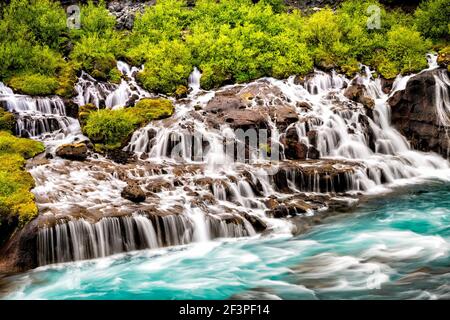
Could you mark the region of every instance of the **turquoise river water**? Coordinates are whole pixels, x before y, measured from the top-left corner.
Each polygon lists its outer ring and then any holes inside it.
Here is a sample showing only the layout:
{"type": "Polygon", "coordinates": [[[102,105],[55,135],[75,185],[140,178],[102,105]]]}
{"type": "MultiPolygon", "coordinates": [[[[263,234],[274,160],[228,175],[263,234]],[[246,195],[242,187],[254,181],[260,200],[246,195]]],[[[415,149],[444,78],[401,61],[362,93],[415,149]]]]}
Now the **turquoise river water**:
{"type": "Polygon", "coordinates": [[[199,243],[181,247],[135,252],[94,260],[43,267],[4,279],[6,287],[1,290],[3,299],[238,299],[246,298],[275,299],[425,299],[450,298],[450,187],[448,183],[433,182],[426,185],[410,187],[394,194],[379,196],[364,203],[355,211],[328,219],[322,224],[299,236],[280,235],[199,243]]]}

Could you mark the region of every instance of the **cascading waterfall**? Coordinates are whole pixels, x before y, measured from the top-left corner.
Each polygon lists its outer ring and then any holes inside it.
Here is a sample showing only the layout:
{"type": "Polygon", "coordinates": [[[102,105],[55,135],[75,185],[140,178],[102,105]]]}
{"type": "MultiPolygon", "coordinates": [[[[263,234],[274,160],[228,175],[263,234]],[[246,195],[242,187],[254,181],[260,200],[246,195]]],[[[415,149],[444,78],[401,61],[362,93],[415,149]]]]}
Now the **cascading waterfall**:
{"type": "MultiPolygon", "coordinates": [[[[147,217],[139,214],[121,217],[106,217],[93,224],[83,219],[64,221],[50,228],[46,227],[41,228],[37,236],[38,262],[41,265],[98,258],[129,251],[148,249],[187,244],[193,241],[206,241],[217,238],[250,236],[255,234],[253,227],[247,222],[243,224],[234,224],[215,218],[207,217],[203,224],[205,228],[200,230],[194,227],[195,223],[186,216],[176,215],[147,217]]],[[[198,212],[198,219],[203,219],[203,212],[198,212]]]]}
{"type": "Polygon", "coordinates": [[[16,114],[17,118],[15,131],[18,136],[27,137],[38,137],[45,134],[60,135],[66,136],[77,131],[78,123],[75,119],[66,116],[66,111],[64,103],[62,99],[56,96],[52,97],[46,97],[34,98],[23,95],[15,95],[12,90],[0,82],[0,100],[5,102],[7,110],[16,114]]]}
{"type": "MultiPolygon", "coordinates": [[[[244,85],[227,86],[216,91],[205,91],[200,88],[201,73],[195,68],[189,78],[190,93],[187,98],[175,102],[176,112],[172,118],[153,122],[135,132],[125,150],[133,152],[139,157],[136,164],[120,165],[95,154],[85,162],[67,162],[56,157],[46,164],[30,169],[37,185],[34,191],[43,221],[37,237],[39,265],[102,257],[128,251],[186,244],[196,241],[208,241],[216,238],[253,236],[257,233],[256,226],[277,232],[291,232],[292,224],[288,221],[274,218],[273,210],[288,211],[290,215],[313,214],[314,210],[326,208],[326,202],[321,206],[306,202],[287,208],[297,195],[307,200],[309,195],[338,197],[361,192],[377,192],[410,179],[430,176],[449,177],[449,163],[438,155],[412,151],[406,139],[390,125],[389,94],[382,92],[380,80],[373,78],[370,70],[362,65],[362,73],[351,81],[340,74],[317,71],[298,84],[294,77],[284,80],[266,78],[244,85]],[[211,126],[209,120],[216,113],[207,113],[210,101],[230,89],[234,96],[251,96],[255,90],[257,98],[247,101],[247,107],[256,112],[264,110],[264,127],[268,132],[268,144],[272,153],[281,155],[277,160],[261,157],[260,150],[250,149],[241,162],[225,152],[224,143],[240,144],[237,134],[227,121],[220,121],[219,126],[211,126]],[[288,161],[282,144],[287,132],[293,128],[299,141],[309,148],[317,148],[321,159],[302,161],[288,161]],[[128,179],[134,180],[142,187],[148,198],[142,205],[133,204],[119,196],[128,179]],[[372,109],[348,100],[343,93],[353,83],[362,85],[366,93],[375,103],[372,109]],[[281,105],[290,108],[298,119],[281,127],[277,117],[270,116],[270,111],[281,105]],[[278,203],[269,208],[267,201],[276,198],[278,203]]],[[[67,117],[63,101],[59,97],[33,98],[14,94],[9,88],[0,83],[0,99],[6,102],[7,108],[18,115],[17,133],[43,140],[48,147],[82,138],[78,120],[67,117]]],[[[78,94],[75,100],[79,107],[90,102],[100,108],[120,108],[152,95],[139,87],[133,75],[141,69],[119,62],[117,66],[122,75],[121,84],[100,83],[84,72],[75,86],[78,94]]],[[[443,126],[449,122],[448,78],[443,71],[437,76],[436,109],[443,126]]],[[[404,89],[410,76],[398,77],[391,92],[404,89]]]]}

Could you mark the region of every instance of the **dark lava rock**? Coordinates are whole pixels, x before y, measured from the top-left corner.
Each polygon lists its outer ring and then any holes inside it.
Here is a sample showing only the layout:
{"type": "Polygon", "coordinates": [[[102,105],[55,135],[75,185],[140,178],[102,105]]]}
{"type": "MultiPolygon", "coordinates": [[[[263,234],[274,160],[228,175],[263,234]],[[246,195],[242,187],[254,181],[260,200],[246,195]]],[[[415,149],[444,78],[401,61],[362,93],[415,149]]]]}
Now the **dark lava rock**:
{"type": "Polygon", "coordinates": [[[122,197],[133,202],[138,203],[145,201],[146,197],[145,193],[140,186],[136,182],[132,181],[128,181],[126,186],[121,193],[122,197]]]}
{"type": "MultiPolygon", "coordinates": [[[[444,69],[437,69],[423,72],[412,77],[407,83],[405,90],[395,92],[388,101],[391,107],[392,113],[391,119],[392,123],[410,142],[412,147],[418,150],[425,151],[434,151],[448,158],[450,144],[447,134],[450,128],[443,125],[438,117],[435,103],[436,97],[436,81],[435,76],[440,77],[444,77],[449,75],[448,71],[444,69]]],[[[447,85],[447,92],[450,92],[450,87],[447,85]]]]}
{"type": "Polygon", "coordinates": [[[345,90],[344,95],[349,99],[356,102],[360,103],[366,107],[371,109],[375,106],[375,102],[372,98],[368,96],[365,86],[361,84],[352,84],[345,90]]]}
{"type": "Polygon", "coordinates": [[[82,161],[86,159],[87,157],[88,149],[86,144],[82,142],[80,143],[64,144],[60,146],[56,149],[56,155],[60,157],[65,159],[82,161]]]}
{"type": "Polygon", "coordinates": [[[130,162],[135,160],[135,156],[133,152],[121,150],[122,149],[116,149],[112,150],[108,150],[106,153],[106,157],[111,160],[117,163],[122,164],[126,164],[130,162]]]}

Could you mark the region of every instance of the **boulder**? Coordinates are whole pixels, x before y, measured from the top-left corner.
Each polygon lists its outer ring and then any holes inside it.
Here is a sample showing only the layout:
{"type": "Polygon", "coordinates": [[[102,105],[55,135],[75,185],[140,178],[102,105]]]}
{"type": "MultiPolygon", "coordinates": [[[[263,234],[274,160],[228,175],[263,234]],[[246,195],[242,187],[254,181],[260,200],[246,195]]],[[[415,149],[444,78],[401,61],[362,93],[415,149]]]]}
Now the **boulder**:
{"type": "Polygon", "coordinates": [[[133,202],[138,203],[145,201],[146,197],[145,193],[136,181],[128,181],[126,187],[122,190],[121,195],[124,198],[133,202]]]}
{"type": "MultiPolygon", "coordinates": [[[[286,158],[292,160],[318,159],[320,158],[320,152],[313,146],[308,146],[300,141],[299,143],[299,138],[297,133],[296,128],[292,127],[292,128],[288,129],[281,141],[284,147],[284,153],[286,158]]],[[[315,144],[316,140],[316,135],[313,133],[311,133],[311,139],[315,144]]]]}
{"type": "Polygon", "coordinates": [[[354,83],[347,88],[344,93],[344,96],[353,101],[360,103],[364,106],[371,109],[375,106],[375,101],[367,94],[365,86],[361,84],[354,83]]]}
{"type": "Polygon", "coordinates": [[[436,107],[436,94],[439,84],[441,92],[450,92],[450,87],[443,81],[436,82],[436,78],[442,79],[449,76],[448,70],[443,69],[430,70],[425,71],[409,79],[404,90],[395,92],[388,101],[391,107],[392,112],[391,119],[392,123],[410,142],[412,147],[418,150],[425,151],[433,151],[438,153],[447,158],[450,146],[448,135],[450,128],[447,122],[449,115],[443,119],[439,117],[436,107]]]}
{"type": "Polygon", "coordinates": [[[63,144],[56,149],[56,155],[62,158],[64,158],[70,160],[75,160],[82,161],[86,159],[87,157],[88,152],[88,148],[86,144],[83,142],[78,143],[64,144],[63,144]]]}
{"type": "Polygon", "coordinates": [[[276,124],[279,129],[279,130],[284,131],[289,125],[298,121],[299,119],[298,115],[296,111],[292,106],[286,105],[278,105],[280,106],[275,106],[271,108],[270,112],[270,116],[274,119],[276,124]]]}

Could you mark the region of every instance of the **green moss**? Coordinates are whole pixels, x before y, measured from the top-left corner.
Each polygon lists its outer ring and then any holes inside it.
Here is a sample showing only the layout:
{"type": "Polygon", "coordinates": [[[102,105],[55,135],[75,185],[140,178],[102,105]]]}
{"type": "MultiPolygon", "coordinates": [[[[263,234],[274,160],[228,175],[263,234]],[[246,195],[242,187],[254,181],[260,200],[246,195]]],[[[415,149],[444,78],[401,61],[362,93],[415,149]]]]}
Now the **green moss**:
{"type": "Polygon", "coordinates": [[[447,46],[440,50],[438,54],[437,62],[440,66],[445,67],[449,67],[450,65],[450,46],[447,46]]]}
{"type": "Polygon", "coordinates": [[[83,129],[83,132],[95,143],[100,143],[104,145],[108,148],[115,148],[125,141],[134,130],[138,121],[137,117],[133,115],[125,109],[115,110],[104,109],[92,112],[91,112],[88,117],[86,124],[83,129]]]}
{"type": "Polygon", "coordinates": [[[118,84],[121,82],[122,75],[120,71],[115,67],[109,71],[108,77],[109,81],[113,83],[118,84]]]}
{"type": "Polygon", "coordinates": [[[179,85],[176,89],[175,93],[175,97],[178,98],[183,98],[187,96],[188,91],[187,87],[183,85],[179,85]]]}
{"type": "Polygon", "coordinates": [[[8,82],[8,84],[14,91],[25,94],[30,95],[50,95],[55,93],[58,87],[58,82],[57,78],[40,74],[26,74],[12,77],[8,82]]]}
{"type": "Polygon", "coordinates": [[[127,111],[132,113],[138,117],[139,125],[146,125],[149,121],[161,119],[166,118],[172,116],[174,112],[174,108],[172,103],[168,100],[164,99],[156,99],[146,98],[137,102],[136,105],[132,108],[127,109],[127,111]]]}
{"type": "Polygon", "coordinates": [[[19,220],[19,226],[21,226],[35,217],[38,212],[33,195],[30,191],[34,186],[34,181],[31,175],[24,170],[25,159],[30,158],[43,151],[44,147],[42,143],[27,139],[19,138],[13,136],[9,133],[0,131],[0,214],[10,216],[8,217],[17,216],[19,220]]]}
{"type": "Polygon", "coordinates": [[[116,149],[124,146],[136,129],[147,124],[151,121],[168,117],[172,115],[174,111],[174,107],[169,100],[161,99],[141,99],[134,107],[115,110],[105,109],[93,111],[91,105],[84,106],[80,110],[80,115],[87,116],[84,121],[83,131],[90,139],[94,144],[96,152],[104,152],[108,150],[116,149]]]}
{"type": "Polygon", "coordinates": [[[81,127],[84,127],[86,123],[90,113],[97,110],[97,107],[93,104],[87,104],[83,106],[82,106],[79,108],[78,117],[81,127]]]}
{"type": "Polygon", "coordinates": [[[77,77],[76,70],[77,68],[73,62],[69,64],[65,64],[61,70],[59,74],[58,81],[58,89],[56,90],[56,94],[63,97],[69,98],[75,95],[75,85],[77,81],[77,77]]]}
{"type": "Polygon", "coordinates": [[[15,123],[15,118],[13,114],[9,112],[6,111],[0,107],[0,131],[6,131],[10,132],[14,129],[15,123]]]}

